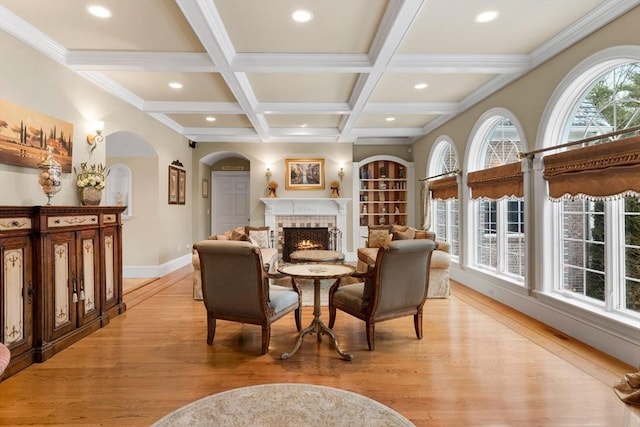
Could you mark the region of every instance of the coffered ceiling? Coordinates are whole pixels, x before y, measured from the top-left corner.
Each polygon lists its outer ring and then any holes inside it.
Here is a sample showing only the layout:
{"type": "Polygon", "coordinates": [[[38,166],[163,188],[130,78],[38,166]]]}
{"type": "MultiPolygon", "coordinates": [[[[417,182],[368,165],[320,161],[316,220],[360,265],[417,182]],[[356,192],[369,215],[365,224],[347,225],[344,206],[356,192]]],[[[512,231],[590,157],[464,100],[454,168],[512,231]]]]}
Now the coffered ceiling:
{"type": "Polygon", "coordinates": [[[0,28],[16,37],[195,142],[325,142],[408,144],[640,3],[635,0],[0,0],[0,28]],[[101,5],[111,12],[110,18],[98,18],[87,12],[90,5],[101,5]],[[313,15],[305,24],[292,20],[292,12],[304,9],[313,15]],[[487,11],[498,12],[496,19],[486,23],[475,23],[477,14],[487,11]],[[169,88],[171,82],[181,83],[182,89],[169,88]],[[427,88],[413,88],[422,82],[427,88]]]}

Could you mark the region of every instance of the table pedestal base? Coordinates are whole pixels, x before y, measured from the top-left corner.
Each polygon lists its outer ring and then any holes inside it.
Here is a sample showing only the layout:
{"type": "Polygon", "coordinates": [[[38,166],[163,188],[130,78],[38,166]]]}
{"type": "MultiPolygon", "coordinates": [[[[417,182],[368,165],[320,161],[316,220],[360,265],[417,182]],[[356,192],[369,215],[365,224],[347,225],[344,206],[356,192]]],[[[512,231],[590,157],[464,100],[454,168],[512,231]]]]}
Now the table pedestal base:
{"type": "Polygon", "coordinates": [[[314,317],[310,325],[301,331],[298,339],[292,351],[281,355],[281,360],[286,360],[295,354],[301,346],[305,335],[316,333],[318,342],[322,342],[322,334],[328,335],[335,350],[344,360],[351,361],[353,358],[353,354],[345,353],[340,347],[337,338],[333,331],[324,324],[320,318],[320,279],[314,279],[314,317]]]}

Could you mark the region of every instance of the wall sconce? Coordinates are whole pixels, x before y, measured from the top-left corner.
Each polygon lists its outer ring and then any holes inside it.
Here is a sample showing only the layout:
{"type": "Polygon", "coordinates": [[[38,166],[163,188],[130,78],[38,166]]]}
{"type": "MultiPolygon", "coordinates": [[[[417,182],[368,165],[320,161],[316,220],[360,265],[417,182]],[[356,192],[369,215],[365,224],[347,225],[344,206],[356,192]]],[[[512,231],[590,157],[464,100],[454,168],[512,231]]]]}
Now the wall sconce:
{"type": "Polygon", "coordinates": [[[272,171],[271,173],[270,168],[267,168],[265,174],[268,180],[272,175],[272,171]]]}
{"type": "Polygon", "coordinates": [[[344,174],[344,169],[345,168],[341,167],[338,173],[339,177],[341,182],[343,178],[345,173],[344,174]]]}
{"type": "Polygon", "coordinates": [[[96,146],[96,143],[101,143],[104,141],[104,137],[102,135],[103,130],[104,126],[104,122],[102,121],[98,121],[100,122],[95,122],[96,132],[95,134],[88,134],[87,137],[87,143],[92,146],[91,151],[95,150],[96,146]]]}

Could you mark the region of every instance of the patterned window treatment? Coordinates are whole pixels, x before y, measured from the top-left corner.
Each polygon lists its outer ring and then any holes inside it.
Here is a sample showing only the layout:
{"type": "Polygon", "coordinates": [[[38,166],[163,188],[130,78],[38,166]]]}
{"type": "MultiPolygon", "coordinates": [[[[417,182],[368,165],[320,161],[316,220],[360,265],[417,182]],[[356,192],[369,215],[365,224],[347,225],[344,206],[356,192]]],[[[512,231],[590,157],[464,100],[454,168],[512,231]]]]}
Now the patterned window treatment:
{"type": "Polygon", "coordinates": [[[497,200],[507,197],[524,197],[523,184],[523,175],[521,167],[521,163],[517,162],[469,173],[467,178],[468,186],[470,187],[473,199],[485,198],[497,200]]]}
{"type": "Polygon", "coordinates": [[[441,178],[430,182],[431,194],[433,199],[447,200],[449,199],[458,198],[458,184],[457,175],[441,178]]]}
{"type": "Polygon", "coordinates": [[[585,198],[593,200],[600,200],[621,198],[627,196],[640,196],[640,136],[633,137],[607,143],[562,152],[544,157],[544,170],[543,177],[548,183],[550,199],[557,201],[566,198],[585,198]]]}

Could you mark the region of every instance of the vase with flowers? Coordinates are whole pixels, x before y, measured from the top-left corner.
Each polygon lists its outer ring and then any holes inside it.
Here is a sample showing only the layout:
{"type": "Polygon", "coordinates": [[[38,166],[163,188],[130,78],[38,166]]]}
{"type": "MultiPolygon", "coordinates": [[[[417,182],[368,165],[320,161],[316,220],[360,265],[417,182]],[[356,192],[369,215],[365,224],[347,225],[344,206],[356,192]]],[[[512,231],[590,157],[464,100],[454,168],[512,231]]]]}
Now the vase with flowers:
{"type": "Polygon", "coordinates": [[[102,191],[105,187],[106,182],[105,166],[101,164],[92,164],[90,165],[85,162],[80,164],[80,171],[77,171],[74,166],[74,171],[76,174],[76,184],[81,202],[82,206],[91,205],[99,205],[101,201],[102,191]]]}
{"type": "Polygon", "coordinates": [[[334,198],[339,198],[340,196],[339,192],[340,188],[340,184],[339,181],[335,180],[330,183],[330,188],[332,192],[331,197],[334,198]]]}
{"type": "Polygon", "coordinates": [[[278,187],[278,186],[277,182],[273,181],[270,181],[268,184],[267,188],[269,192],[268,197],[271,198],[277,198],[276,191],[276,190],[278,187]]]}

